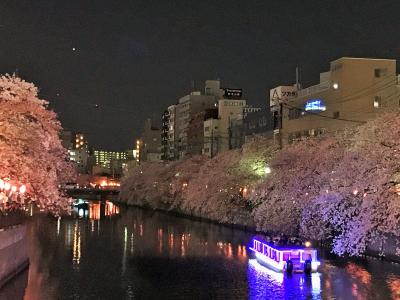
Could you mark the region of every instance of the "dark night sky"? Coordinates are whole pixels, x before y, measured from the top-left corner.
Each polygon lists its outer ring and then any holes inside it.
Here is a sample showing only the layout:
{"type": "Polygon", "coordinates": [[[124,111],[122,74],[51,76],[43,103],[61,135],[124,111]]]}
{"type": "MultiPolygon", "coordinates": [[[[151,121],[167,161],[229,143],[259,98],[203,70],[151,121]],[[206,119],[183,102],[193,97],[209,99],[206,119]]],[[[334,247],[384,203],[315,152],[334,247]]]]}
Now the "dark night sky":
{"type": "Polygon", "coordinates": [[[40,87],[42,97],[50,101],[65,127],[87,133],[91,144],[98,148],[119,150],[133,147],[134,138],[140,133],[144,117],[160,117],[162,110],[190,91],[191,80],[195,80],[196,87],[202,90],[204,80],[220,78],[223,86],[244,88],[245,98],[255,105],[267,105],[267,92],[274,86],[294,83],[296,64],[301,67],[303,85],[318,83],[319,73],[328,69],[328,62],[343,56],[398,58],[400,53],[400,1],[190,1],[159,1],[65,0],[0,0],[0,73],[13,72],[17,69],[20,76],[40,87]]]}

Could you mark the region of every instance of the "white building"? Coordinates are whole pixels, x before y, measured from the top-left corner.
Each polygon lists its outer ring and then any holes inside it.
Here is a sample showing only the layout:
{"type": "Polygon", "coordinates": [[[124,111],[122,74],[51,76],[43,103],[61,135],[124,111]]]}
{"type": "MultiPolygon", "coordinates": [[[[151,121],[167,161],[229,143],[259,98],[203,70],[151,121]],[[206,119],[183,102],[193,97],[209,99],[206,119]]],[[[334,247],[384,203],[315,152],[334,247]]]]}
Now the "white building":
{"type": "Polygon", "coordinates": [[[230,131],[232,121],[244,119],[243,118],[246,106],[246,100],[240,99],[220,99],[218,102],[218,119],[209,119],[204,121],[204,143],[203,154],[212,157],[221,151],[225,151],[231,148],[230,143],[231,132],[230,131]]]}
{"type": "Polygon", "coordinates": [[[173,137],[173,148],[178,158],[184,157],[188,151],[188,130],[190,121],[196,114],[215,107],[217,104],[217,99],[219,99],[223,93],[223,91],[220,87],[220,80],[207,80],[205,84],[205,90],[203,95],[200,91],[195,91],[179,99],[177,104],[174,105],[175,111],[174,118],[170,117],[171,122],[174,124],[173,128],[174,132],[173,137]]]}

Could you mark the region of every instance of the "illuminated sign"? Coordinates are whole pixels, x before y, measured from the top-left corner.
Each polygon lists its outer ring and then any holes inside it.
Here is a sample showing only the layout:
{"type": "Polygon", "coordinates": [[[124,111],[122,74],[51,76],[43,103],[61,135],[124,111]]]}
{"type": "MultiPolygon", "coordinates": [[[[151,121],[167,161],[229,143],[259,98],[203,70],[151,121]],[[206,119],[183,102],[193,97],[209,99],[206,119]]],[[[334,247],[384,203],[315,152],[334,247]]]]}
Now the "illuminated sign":
{"type": "Polygon", "coordinates": [[[323,100],[317,99],[313,100],[311,100],[306,102],[305,107],[305,111],[324,111],[326,110],[326,106],[323,100]]]}
{"type": "Polygon", "coordinates": [[[224,91],[224,98],[231,99],[240,99],[242,96],[242,89],[225,88],[224,91]]]}

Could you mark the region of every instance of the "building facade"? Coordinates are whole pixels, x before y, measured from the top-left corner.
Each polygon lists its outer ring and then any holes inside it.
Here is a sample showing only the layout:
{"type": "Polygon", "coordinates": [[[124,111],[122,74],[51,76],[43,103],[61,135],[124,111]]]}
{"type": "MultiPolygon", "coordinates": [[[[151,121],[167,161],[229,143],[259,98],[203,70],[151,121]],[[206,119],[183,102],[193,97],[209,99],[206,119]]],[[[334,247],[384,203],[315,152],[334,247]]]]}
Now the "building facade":
{"type": "Polygon", "coordinates": [[[114,161],[123,161],[127,160],[127,152],[123,151],[111,151],[95,150],[94,152],[95,160],[95,164],[98,166],[102,166],[100,167],[111,169],[111,162],[114,161]]]}
{"type": "Polygon", "coordinates": [[[320,74],[320,82],[316,85],[303,89],[298,90],[284,101],[274,104],[271,109],[275,113],[275,134],[283,145],[308,136],[314,136],[327,131],[333,131],[363,123],[368,120],[374,118],[377,114],[395,107],[399,107],[399,93],[398,78],[396,74],[396,60],[387,59],[349,58],[345,57],[331,62],[329,71],[320,74]]]}
{"type": "Polygon", "coordinates": [[[164,160],[169,160],[169,141],[168,143],[169,135],[169,123],[170,117],[169,110],[165,110],[162,115],[162,119],[161,136],[161,159],[164,160]]]}
{"type": "Polygon", "coordinates": [[[142,161],[150,161],[154,162],[157,161],[161,161],[162,153],[162,144],[161,142],[162,130],[154,126],[151,119],[147,119],[145,122],[144,127],[142,138],[143,143],[142,150],[140,156],[142,161]]]}

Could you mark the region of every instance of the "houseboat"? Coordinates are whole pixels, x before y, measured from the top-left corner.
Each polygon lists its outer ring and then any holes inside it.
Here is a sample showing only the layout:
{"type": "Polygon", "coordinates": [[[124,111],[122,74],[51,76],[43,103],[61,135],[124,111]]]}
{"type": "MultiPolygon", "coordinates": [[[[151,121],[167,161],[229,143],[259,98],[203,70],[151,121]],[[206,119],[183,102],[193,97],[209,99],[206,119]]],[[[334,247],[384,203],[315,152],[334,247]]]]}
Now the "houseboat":
{"type": "Polygon", "coordinates": [[[278,272],[297,273],[308,273],[317,272],[320,263],[317,257],[317,250],[310,247],[295,245],[276,246],[268,243],[261,237],[254,237],[249,248],[254,254],[257,262],[278,272]]]}

